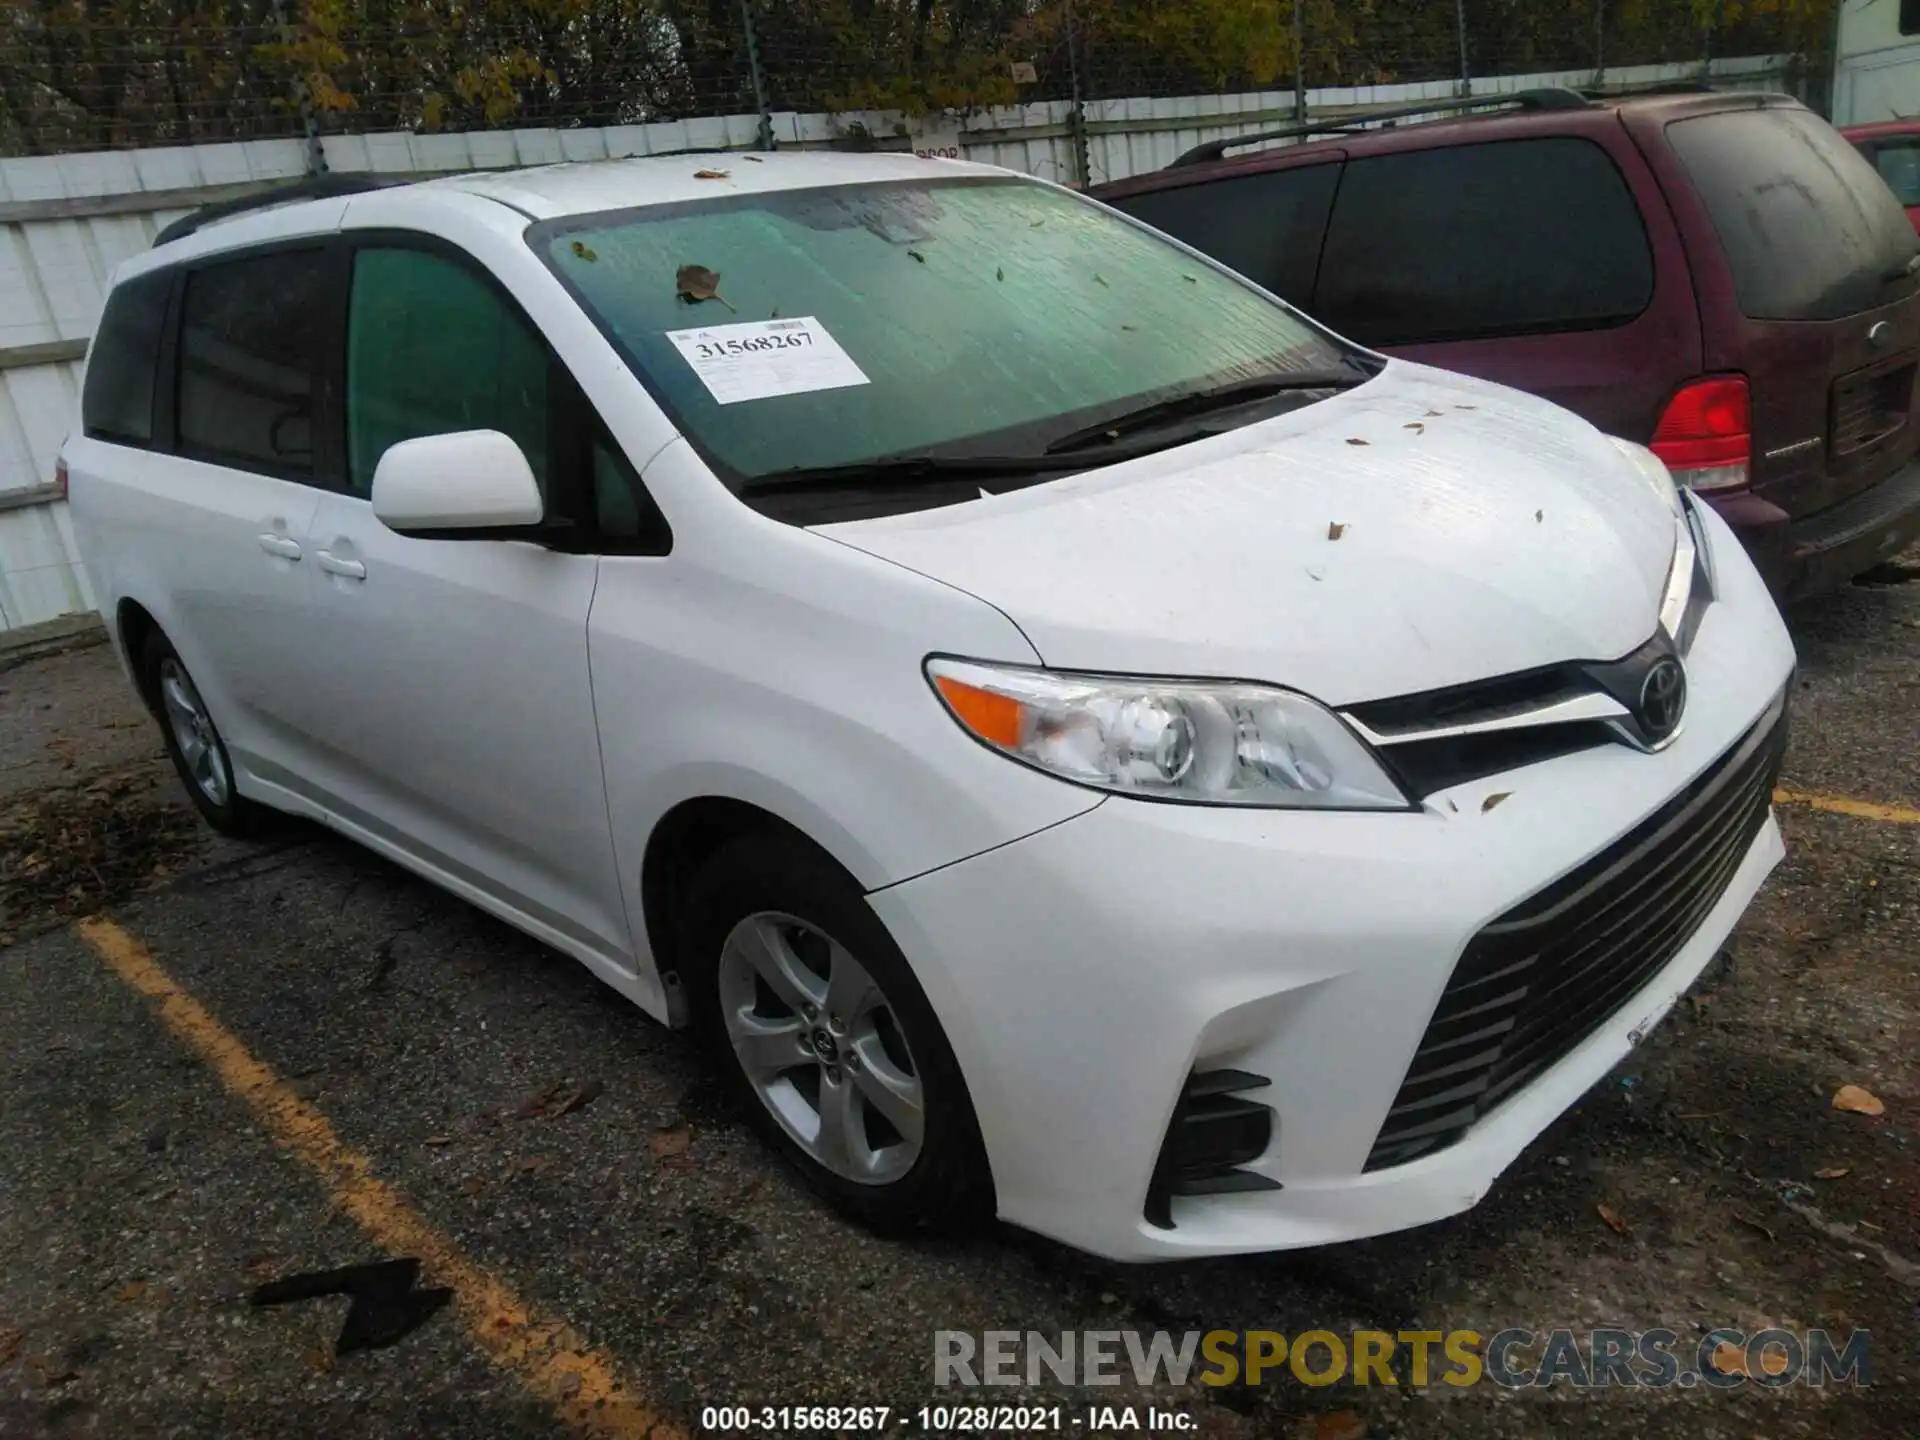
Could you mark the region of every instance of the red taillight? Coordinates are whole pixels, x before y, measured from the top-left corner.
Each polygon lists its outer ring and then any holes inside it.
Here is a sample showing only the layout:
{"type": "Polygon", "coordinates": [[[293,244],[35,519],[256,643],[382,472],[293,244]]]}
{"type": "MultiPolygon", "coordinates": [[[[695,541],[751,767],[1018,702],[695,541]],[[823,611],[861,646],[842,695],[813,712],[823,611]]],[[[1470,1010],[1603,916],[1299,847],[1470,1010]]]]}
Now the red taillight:
{"type": "Polygon", "coordinates": [[[1687,384],[1674,394],[1658,422],[1650,447],[1667,464],[1677,483],[1699,490],[1724,489],[1747,485],[1750,477],[1751,448],[1749,387],[1745,376],[1712,376],[1687,384]]]}
{"type": "Polygon", "coordinates": [[[63,457],[56,459],[54,471],[53,483],[58,492],[59,498],[63,500],[68,499],[69,487],[69,472],[67,463],[63,457]]]}

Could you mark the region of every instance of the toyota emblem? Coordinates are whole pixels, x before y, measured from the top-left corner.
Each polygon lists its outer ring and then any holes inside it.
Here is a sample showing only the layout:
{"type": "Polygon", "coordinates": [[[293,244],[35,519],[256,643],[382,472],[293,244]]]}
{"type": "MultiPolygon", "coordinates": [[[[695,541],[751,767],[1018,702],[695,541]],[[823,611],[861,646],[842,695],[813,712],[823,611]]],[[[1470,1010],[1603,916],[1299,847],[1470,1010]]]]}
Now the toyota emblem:
{"type": "Polygon", "coordinates": [[[1681,721],[1686,699],[1686,680],[1682,664],[1671,656],[1662,656],[1649,667],[1641,684],[1635,716],[1641,730],[1649,741],[1658,742],[1671,736],[1681,721]]]}

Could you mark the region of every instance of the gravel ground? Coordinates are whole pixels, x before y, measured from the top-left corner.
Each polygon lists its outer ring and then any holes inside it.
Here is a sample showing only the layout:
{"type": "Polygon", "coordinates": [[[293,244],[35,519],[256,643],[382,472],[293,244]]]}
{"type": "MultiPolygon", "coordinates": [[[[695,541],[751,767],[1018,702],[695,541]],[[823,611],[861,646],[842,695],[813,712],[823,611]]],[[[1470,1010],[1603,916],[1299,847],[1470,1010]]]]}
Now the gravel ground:
{"type": "MultiPolygon", "coordinates": [[[[1870,1389],[1307,1388],[1296,1382],[1158,1393],[1059,1387],[992,1396],[1074,1407],[1159,1401],[1207,1435],[1914,1437],[1920,1415],[1920,826],[1783,806],[1789,853],[1718,968],[1626,1064],[1528,1150],[1475,1212],[1419,1231],[1310,1253],[1142,1268],[1113,1267],[1003,1227],[946,1242],[880,1243],[823,1211],[721,1105],[707,1061],[562,958],[349,844],[302,826],[265,846],[218,841],[196,824],[109,649],[85,644],[0,666],[0,1372],[0,1435],[549,1435],[559,1423],[447,1310],[391,1348],[333,1357],[344,1299],[256,1310],[246,1301],[263,1278],[384,1258],[314,1173],[287,1154],[73,931],[74,918],[103,910],[336,1129],[431,1226],[525,1299],[580,1330],[667,1420],[694,1431],[707,1404],[920,1404],[978,1397],[933,1388],[933,1330],[1228,1329],[1673,1328],[1687,1345],[1715,1326],[1871,1330],[1870,1389]],[[524,1102],[556,1085],[605,1087],[572,1114],[514,1119],[524,1102]],[[1862,1085],[1886,1104],[1881,1117],[1839,1113],[1829,1103],[1841,1084],[1862,1085]]],[[[1857,587],[1792,615],[1803,664],[1786,784],[1796,791],[1920,809],[1920,583],[1857,587]]]]}

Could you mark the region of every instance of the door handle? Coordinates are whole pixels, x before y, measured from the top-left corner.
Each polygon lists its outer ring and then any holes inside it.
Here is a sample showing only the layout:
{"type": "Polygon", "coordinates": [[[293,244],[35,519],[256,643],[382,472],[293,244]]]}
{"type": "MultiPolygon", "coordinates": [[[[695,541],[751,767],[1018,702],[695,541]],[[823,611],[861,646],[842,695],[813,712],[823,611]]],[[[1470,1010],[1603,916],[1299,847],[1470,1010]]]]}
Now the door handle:
{"type": "Polygon", "coordinates": [[[268,554],[296,561],[302,557],[302,549],[298,542],[289,537],[268,532],[260,534],[258,540],[261,548],[268,554]]]}
{"type": "Polygon", "coordinates": [[[315,553],[320,568],[327,573],[357,580],[364,580],[367,571],[364,563],[354,560],[340,558],[323,548],[315,553]]]}

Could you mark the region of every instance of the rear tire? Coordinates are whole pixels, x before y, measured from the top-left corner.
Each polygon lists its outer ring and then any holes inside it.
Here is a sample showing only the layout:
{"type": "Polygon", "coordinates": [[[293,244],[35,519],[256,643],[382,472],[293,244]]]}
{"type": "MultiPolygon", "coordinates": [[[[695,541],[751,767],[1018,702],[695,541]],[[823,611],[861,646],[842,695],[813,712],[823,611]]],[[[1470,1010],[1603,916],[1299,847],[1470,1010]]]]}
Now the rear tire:
{"type": "Polygon", "coordinates": [[[236,837],[255,837],[267,832],[278,818],[277,813],[239,795],[228,751],[184,663],[165,636],[155,629],[146,639],[141,656],[141,675],[172,763],[196,809],[214,830],[236,837]]]}
{"type": "Polygon", "coordinates": [[[799,836],[767,829],[725,844],[700,870],[689,889],[682,970],[699,1025],[752,1124],[816,1189],[844,1213],[883,1235],[954,1229],[991,1213],[992,1185],[970,1098],[946,1037],[904,957],[849,875],[799,836]]]}

